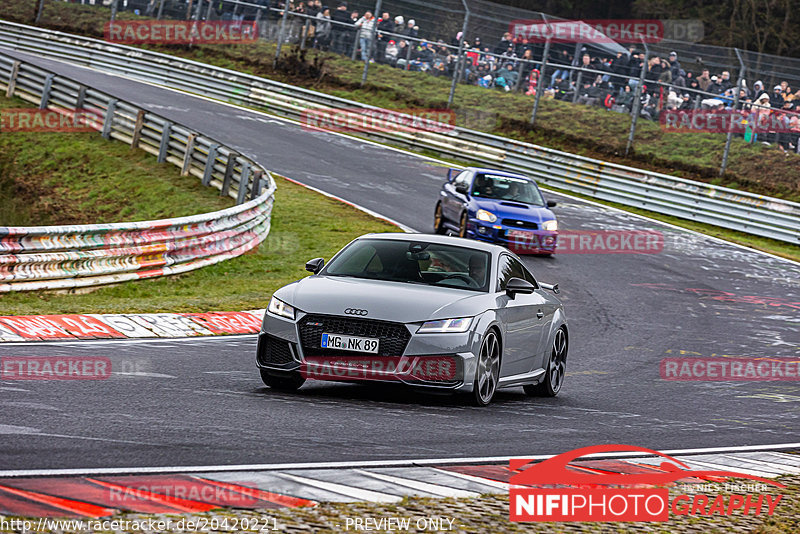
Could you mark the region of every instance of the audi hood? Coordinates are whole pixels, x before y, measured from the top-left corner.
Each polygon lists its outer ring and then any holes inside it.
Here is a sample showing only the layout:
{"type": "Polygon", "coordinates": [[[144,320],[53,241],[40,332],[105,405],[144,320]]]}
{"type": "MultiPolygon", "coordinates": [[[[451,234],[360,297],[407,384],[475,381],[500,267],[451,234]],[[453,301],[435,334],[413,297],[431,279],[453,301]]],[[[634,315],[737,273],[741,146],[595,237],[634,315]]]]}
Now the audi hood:
{"type": "Polygon", "coordinates": [[[274,296],[302,312],[344,316],[347,308],[366,310],[366,314],[352,315],[365,318],[407,323],[478,315],[493,306],[493,298],[489,293],[419,284],[319,275],[314,275],[288,285],[275,292],[274,296]]]}

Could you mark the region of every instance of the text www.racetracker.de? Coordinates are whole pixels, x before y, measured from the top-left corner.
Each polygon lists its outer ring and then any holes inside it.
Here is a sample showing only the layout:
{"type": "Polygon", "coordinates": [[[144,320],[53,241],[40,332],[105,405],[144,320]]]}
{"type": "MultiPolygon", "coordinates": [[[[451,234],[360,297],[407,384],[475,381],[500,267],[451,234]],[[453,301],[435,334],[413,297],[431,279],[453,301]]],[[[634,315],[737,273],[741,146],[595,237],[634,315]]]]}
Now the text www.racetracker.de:
{"type": "Polygon", "coordinates": [[[267,516],[238,518],[234,517],[207,517],[172,519],[152,518],[130,519],[61,519],[39,518],[38,520],[0,517],[0,531],[39,532],[50,531],[74,531],[91,532],[102,531],[145,532],[182,531],[209,531],[258,532],[277,530],[282,528],[276,518],[267,516]]]}

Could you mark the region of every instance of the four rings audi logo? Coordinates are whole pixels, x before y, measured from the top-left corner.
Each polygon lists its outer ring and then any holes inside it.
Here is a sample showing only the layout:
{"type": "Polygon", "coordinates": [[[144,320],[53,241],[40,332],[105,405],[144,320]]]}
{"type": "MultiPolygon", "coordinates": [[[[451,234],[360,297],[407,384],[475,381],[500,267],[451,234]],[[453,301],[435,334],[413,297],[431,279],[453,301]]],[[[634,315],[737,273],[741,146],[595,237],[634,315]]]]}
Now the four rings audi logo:
{"type": "Polygon", "coordinates": [[[344,310],[344,313],[352,315],[364,316],[368,315],[368,310],[352,308],[348,308],[344,310]]]}

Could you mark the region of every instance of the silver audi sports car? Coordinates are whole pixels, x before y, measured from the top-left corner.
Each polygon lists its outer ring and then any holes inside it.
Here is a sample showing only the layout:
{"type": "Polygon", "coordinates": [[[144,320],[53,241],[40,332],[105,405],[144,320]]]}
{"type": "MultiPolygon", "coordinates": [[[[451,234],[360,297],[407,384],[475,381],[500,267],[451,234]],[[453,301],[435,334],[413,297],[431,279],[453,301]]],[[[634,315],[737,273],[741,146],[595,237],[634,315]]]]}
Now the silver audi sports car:
{"type": "Polygon", "coordinates": [[[310,260],[305,267],[312,275],[278,289],[269,302],[258,339],[257,362],[264,383],[274,389],[296,390],[309,378],[340,381],[393,381],[433,390],[467,393],[476,405],[488,406],[498,388],[521,386],[531,396],[557,396],[563,385],[570,336],[562,303],[556,296],[559,287],[537,282],[518,257],[501,246],[455,237],[436,235],[389,233],[364,235],[349,243],[326,264],[322,258],[310,260]]]}

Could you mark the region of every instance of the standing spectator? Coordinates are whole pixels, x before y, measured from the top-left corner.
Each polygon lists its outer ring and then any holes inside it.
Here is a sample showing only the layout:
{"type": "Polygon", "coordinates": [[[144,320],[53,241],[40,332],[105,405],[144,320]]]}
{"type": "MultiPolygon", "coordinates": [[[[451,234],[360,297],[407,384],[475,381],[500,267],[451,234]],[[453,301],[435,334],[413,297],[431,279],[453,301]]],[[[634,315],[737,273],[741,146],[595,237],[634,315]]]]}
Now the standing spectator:
{"type": "Polygon", "coordinates": [[[668,59],[671,76],[673,80],[677,79],[680,75],[679,73],[681,69],[681,65],[679,61],[678,62],[678,57],[677,52],[673,51],[669,54],[669,59],[668,59]]]}
{"type": "Polygon", "coordinates": [[[371,52],[373,32],[376,22],[372,12],[366,11],[363,17],[359,18],[355,23],[355,25],[359,30],[359,40],[361,51],[362,60],[364,61],[371,60],[370,56],[371,52]]]}
{"type": "Polygon", "coordinates": [[[392,21],[388,12],[384,12],[378,22],[378,26],[377,28],[378,32],[377,51],[376,56],[379,62],[383,62],[385,58],[387,44],[390,38],[386,33],[393,33],[394,29],[394,22],[392,21]]]}
{"type": "MultiPolygon", "coordinates": [[[[418,28],[414,19],[410,19],[407,24],[405,31],[402,33],[408,37],[415,40],[418,36],[418,28]]],[[[414,42],[408,43],[413,46],[414,42]]]]}
{"type": "Polygon", "coordinates": [[[348,33],[348,28],[343,24],[349,24],[351,21],[346,2],[342,2],[338,4],[337,9],[331,14],[331,19],[334,23],[332,26],[332,48],[334,52],[341,53],[346,53],[347,46],[346,41],[348,33]],[[339,24],[334,24],[338,22],[339,24]]]}
{"type": "Polygon", "coordinates": [[[766,93],[763,82],[761,80],[757,80],[754,84],[753,91],[753,99],[754,101],[758,99],[761,95],[766,93]]]}
{"type": "Polygon", "coordinates": [[[729,71],[723,71],[719,80],[718,81],[721,89],[720,94],[735,86],[731,80],[729,71]]]}
{"type": "Polygon", "coordinates": [[[392,32],[396,34],[403,34],[405,27],[405,21],[403,15],[397,15],[394,20],[394,27],[392,32]]]}
{"type": "Polygon", "coordinates": [[[776,109],[781,109],[783,106],[785,101],[783,96],[782,89],[781,85],[776,85],[773,89],[773,93],[769,96],[770,106],[776,109]]]}
{"type": "Polygon", "coordinates": [[[697,77],[698,84],[701,91],[705,92],[709,92],[708,87],[712,84],[710,73],[708,69],[703,69],[701,75],[697,77]]]}
{"type": "Polygon", "coordinates": [[[514,45],[511,32],[506,32],[500,41],[495,47],[493,51],[494,54],[499,55],[503,54],[504,52],[508,50],[509,46],[513,47],[514,45]]]}
{"type": "Polygon", "coordinates": [[[331,13],[329,8],[325,7],[316,17],[316,26],[314,47],[323,50],[328,50],[330,46],[332,33],[331,13]]]}
{"type": "Polygon", "coordinates": [[[722,91],[721,85],[718,83],[719,79],[716,75],[711,77],[711,83],[707,87],[706,91],[713,94],[717,95],[721,93],[722,91]]]}

